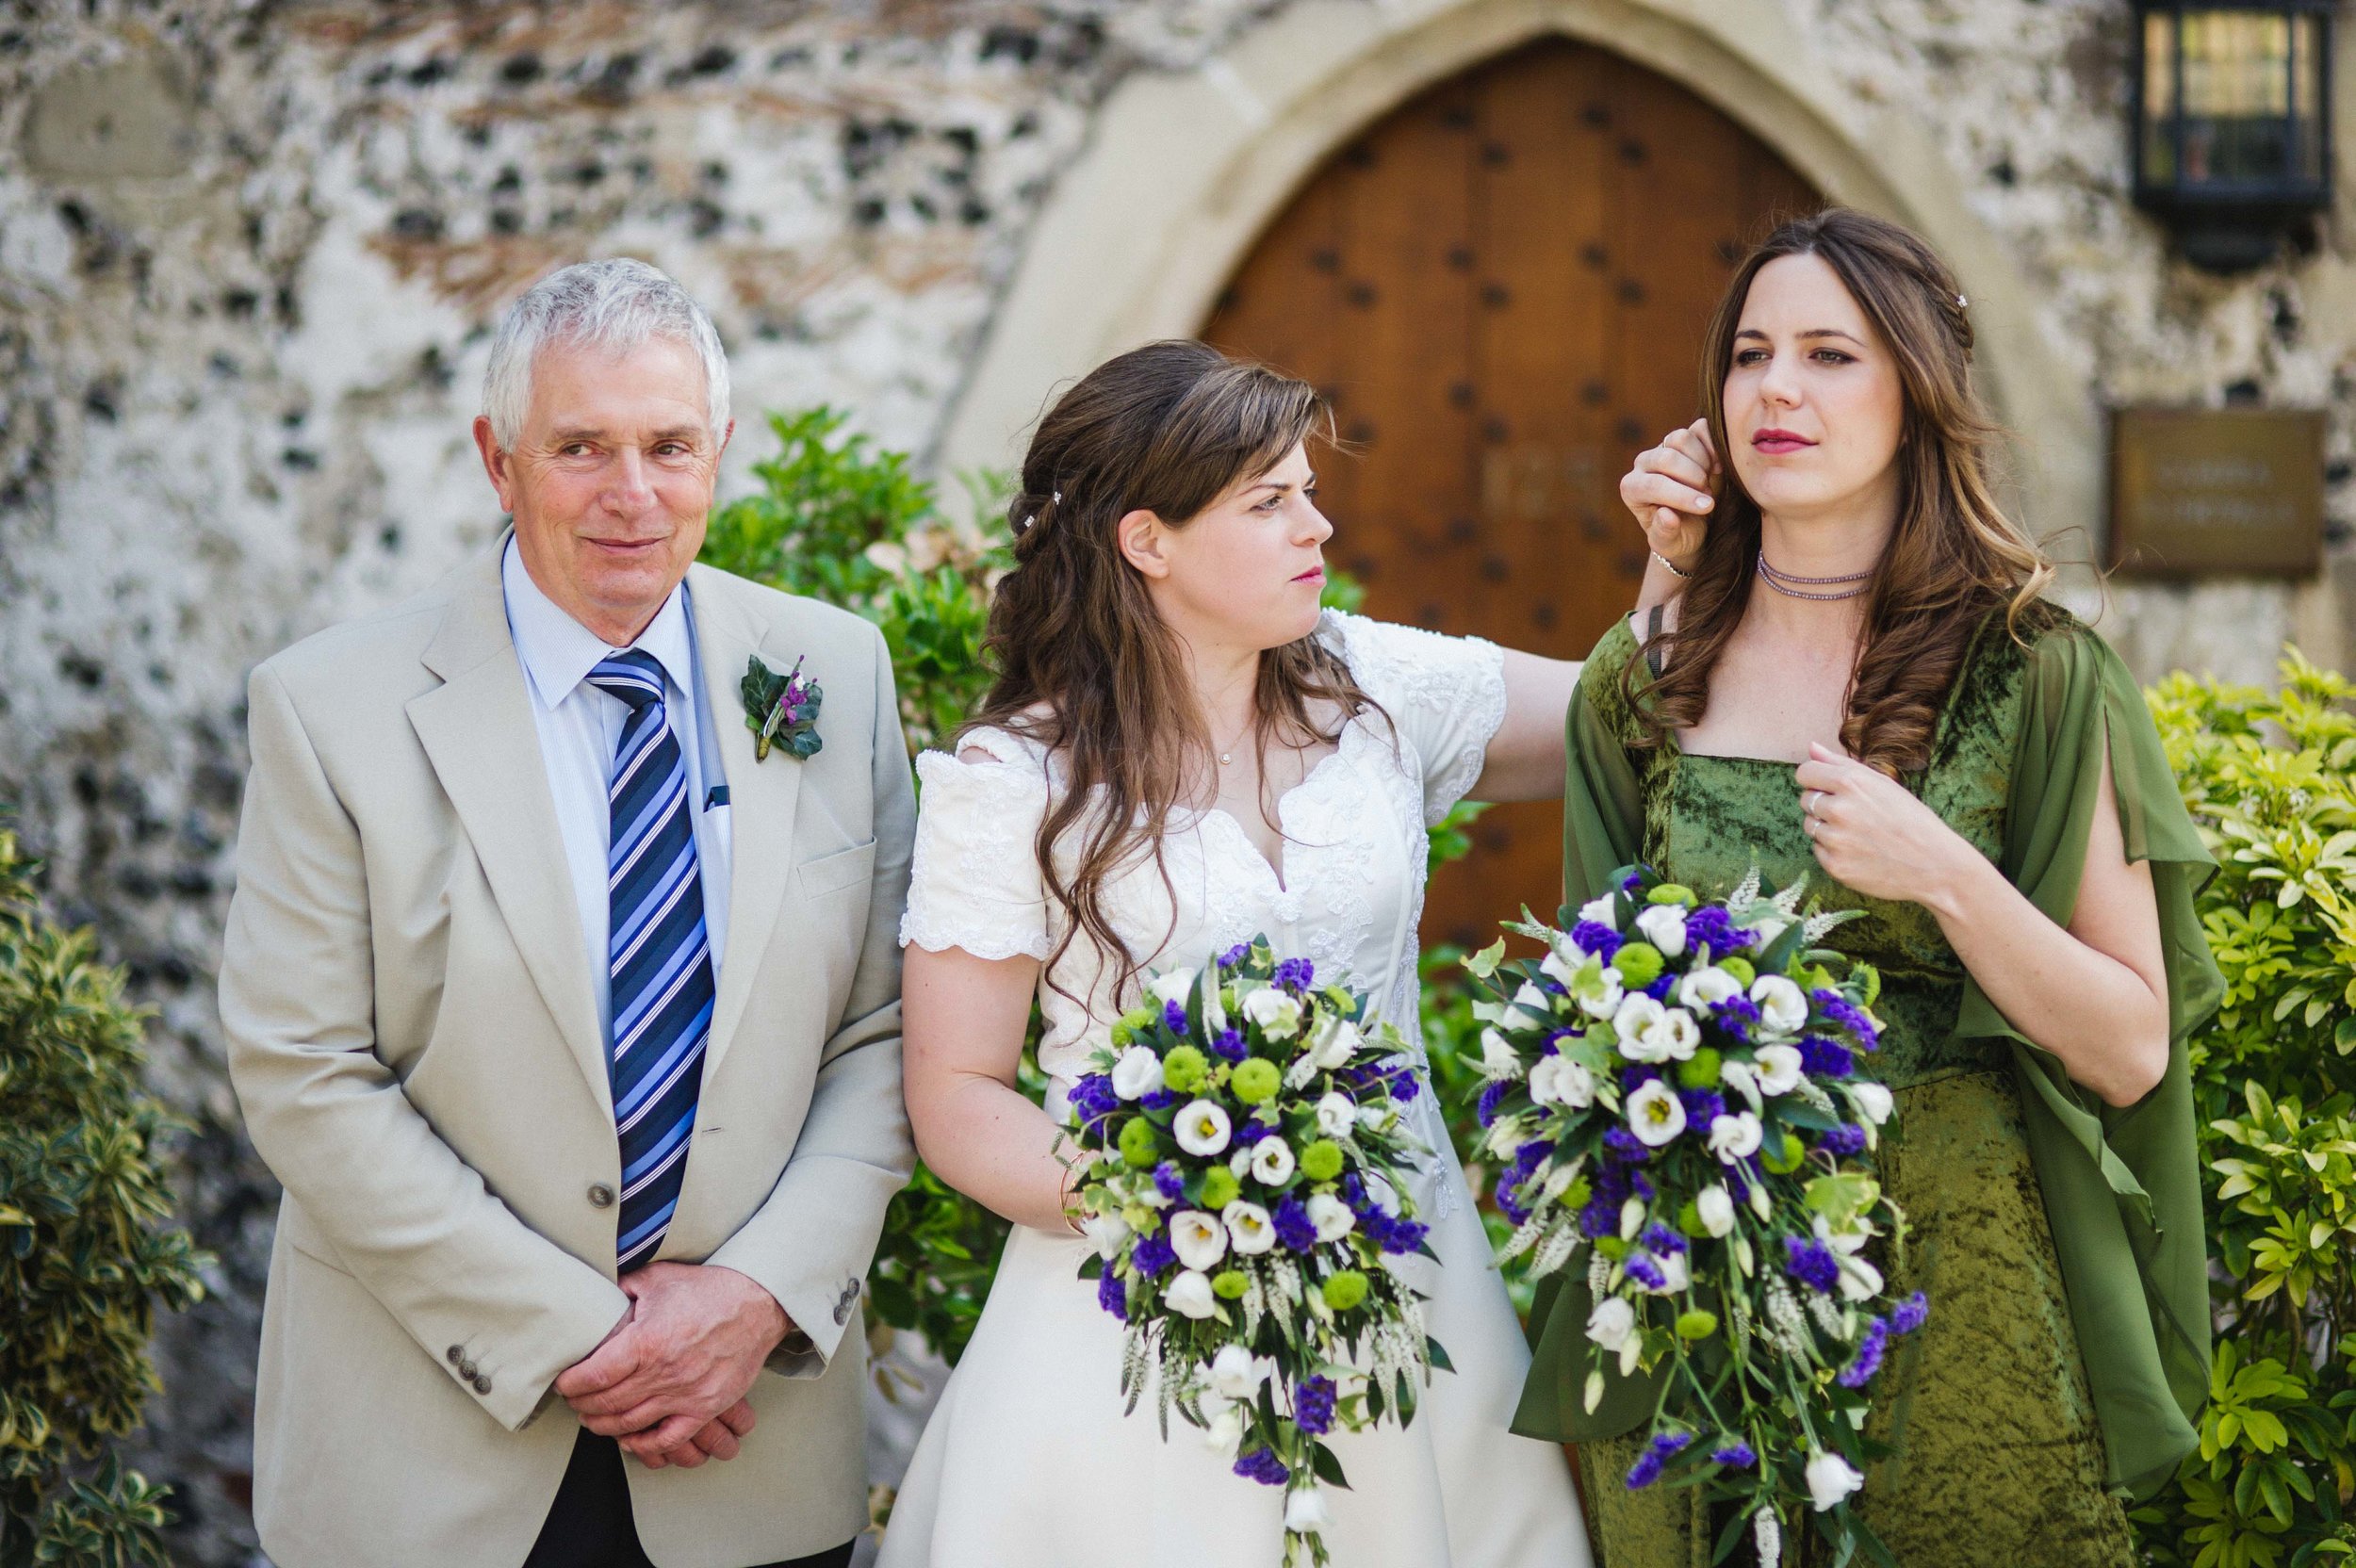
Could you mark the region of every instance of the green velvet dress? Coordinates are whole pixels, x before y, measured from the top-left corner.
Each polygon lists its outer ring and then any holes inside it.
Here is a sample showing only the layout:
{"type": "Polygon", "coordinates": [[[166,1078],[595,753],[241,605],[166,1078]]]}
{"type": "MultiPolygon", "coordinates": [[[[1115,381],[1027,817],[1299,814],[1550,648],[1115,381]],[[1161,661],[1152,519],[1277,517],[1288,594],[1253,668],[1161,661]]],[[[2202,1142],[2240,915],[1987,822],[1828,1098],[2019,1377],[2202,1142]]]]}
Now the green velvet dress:
{"type": "MultiPolygon", "coordinates": [[[[1997,615],[1981,630],[1939,719],[1930,766],[1906,783],[2058,923],[2073,910],[2106,743],[2128,855],[2153,869],[2171,989],[2171,1063],[2162,1085],[2135,1107],[2114,1111],[2070,1082],[2055,1058],[2014,1033],[1968,975],[1930,913],[1916,904],[1868,899],[1826,878],[1808,847],[1792,764],[1644,745],[1619,678],[1639,649],[1626,622],[1605,636],[1587,665],[1570,715],[1565,888],[1573,905],[1600,892],[1614,868],[1644,859],[1707,897],[1722,896],[1756,864],[1776,887],[1803,878],[1823,907],[1866,910],[1832,939],[1883,972],[1884,1044],[1873,1067],[1896,1092],[1898,1135],[1881,1149],[1882,1177],[1911,1228],[1895,1291],[1926,1290],[1931,1317],[1878,1379],[1870,1430],[1896,1451],[1869,1471],[1860,1511],[1904,1568],[2126,1566],[2133,1558],[2121,1498],[2156,1487],[2195,1442],[2192,1421],[2205,1391],[2208,1334],[2199,1188],[2184,1036],[2214,1006],[2218,982],[2191,906],[2212,865],[2183,806],[2141,695],[2108,645],[2064,612],[2039,606],[2017,641],[1997,615]]],[[[1590,1515],[1606,1568],[1704,1568],[1712,1540],[1694,1490],[1629,1492],[1623,1482],[1657,1398],[1657,1383],[1616,1380],[1593,1416],[1579,1396],[1591,1362],[1583,1280],[1544,1289],[1531,1322],[1534,1361],[1514,1429],[1579,1444],[1590,1515]]],[[[1797,1561],[1803,1529],[1787,1529],[1786,1561],[1797,1561]]]]}

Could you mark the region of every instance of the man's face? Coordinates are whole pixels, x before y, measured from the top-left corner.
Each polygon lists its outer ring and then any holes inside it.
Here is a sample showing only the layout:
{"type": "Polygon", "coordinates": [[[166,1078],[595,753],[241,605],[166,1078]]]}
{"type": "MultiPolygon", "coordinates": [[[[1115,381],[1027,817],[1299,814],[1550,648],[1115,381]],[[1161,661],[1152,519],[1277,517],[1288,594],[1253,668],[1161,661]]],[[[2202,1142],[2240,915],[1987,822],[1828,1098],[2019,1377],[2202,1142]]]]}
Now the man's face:
{"type": "Polygon", "coordinates": [[[705,368],[688,344],[657,337],[618,355],[561,340],[541,347],[532,365],[531,405],[513,450],[499,450],[486,417],[475,420],[476,442],[503,506],[513,514],[521,561],[541,591],[611,645],[627,645],[644,629],[692,564],[704,538],[720,456],[733,425],[715,438],[708,423],[705,368]]]}

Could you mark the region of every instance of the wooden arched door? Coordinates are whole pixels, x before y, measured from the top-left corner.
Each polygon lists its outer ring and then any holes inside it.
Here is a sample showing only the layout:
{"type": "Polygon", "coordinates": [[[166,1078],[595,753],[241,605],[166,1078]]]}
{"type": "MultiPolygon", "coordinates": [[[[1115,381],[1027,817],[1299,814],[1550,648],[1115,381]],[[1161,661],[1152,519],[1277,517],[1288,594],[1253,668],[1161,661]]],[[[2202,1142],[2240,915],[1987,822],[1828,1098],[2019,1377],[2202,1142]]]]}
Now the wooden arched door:
{"type": "MultiPolygon", "coordinates": [[[[1311,380],[1330,395],[1350,451],[1319,458],[1321,503],[1337,529],[1328,555],[1366,584],[1367,613],[1576,659],[1632,603],[1644,563],[1643,539],[1616,501],[1616,480],[1638,450],[1697,415],[1697,352],[1704,323],[1742,250],[1780,216],[1814,209],[1822,198],[1778,156],[1729,119],[1672,82],[1596,47],[1548,39],[1478,66],[1399,107],[1330,157],[1262,237],[1202,329],[1206,340],[1311,380]]],[[[1476,852],[1435,878],[1423,932],[1426,941],[1485,942],[1523,903],[1549,917],[1560,896],[1560,811],[1549,804],[1496,808],[1475,827],[1476,852]]]]}

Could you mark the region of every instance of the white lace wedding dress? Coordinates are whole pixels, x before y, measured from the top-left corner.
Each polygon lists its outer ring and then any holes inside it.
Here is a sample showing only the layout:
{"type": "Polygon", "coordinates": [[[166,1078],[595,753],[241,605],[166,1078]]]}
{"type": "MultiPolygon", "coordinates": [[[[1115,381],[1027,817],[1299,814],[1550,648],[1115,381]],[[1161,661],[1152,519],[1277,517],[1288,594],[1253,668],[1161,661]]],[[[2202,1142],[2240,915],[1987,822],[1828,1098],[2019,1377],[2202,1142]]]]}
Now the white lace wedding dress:
{"type": "MultiPolygon", "coordinates": [[[[1122,1330],[1076,1273],[1088,1246],[1075,1237],[1016,1226],[978,1327],[920,1442],[886,1531],[880,1568],[1278,1568],[1283,1554],[1283,1492],[1238,1477],[1182,1421],[1162,1439],[1149,1399],[1128,1416],[1119,1389],[1122,1330]]],[[[1282,880],[1233,818],[1218,809],[1174,820],[1164,851],[1176,910],[1149,860],[1106,890],[1122,938],[1159,966],[1188,964],[1264,932],[1281,956],[1313,959],[1318,975],[1369,990],[1375,1012],[1417,1040],[1417,925],[1424,896],[1427,830],[1473,785],[1505,710],[1501,651],[1493,645],[1330,612],[1320,628],[1397,727],[1371,714],[1350,721],[1331,755],[1278,804],[1284,841],[1282,880]]],[[[1334,1445],[1351,1488],[1327,1492],[1334,1518],[1325,1536],[1338,1568],[1587,1568],[1590,1553],[1561,1449],[1508,1432],[1529,1356],[1427,1086],[1415,1103],[1425,1138],[1440,1152],[1415,1192],[1441,1264],[1405,1260],[1455,1371],[1437,1372],[1412,1426],[1337,1435],[1334,1445]]],[[[994,958],[1051,956],[1063,921],[1044,896],[1033,841],[1054,782],[1040,748],[998,730],[965,737],[989,761],[926,752],[916,764],[924,786],[904,942],[994,958]]],[[[1086,939],[1073,942],[1039,992],[1052,1112],[1124,1007],[1086,939]]]]}

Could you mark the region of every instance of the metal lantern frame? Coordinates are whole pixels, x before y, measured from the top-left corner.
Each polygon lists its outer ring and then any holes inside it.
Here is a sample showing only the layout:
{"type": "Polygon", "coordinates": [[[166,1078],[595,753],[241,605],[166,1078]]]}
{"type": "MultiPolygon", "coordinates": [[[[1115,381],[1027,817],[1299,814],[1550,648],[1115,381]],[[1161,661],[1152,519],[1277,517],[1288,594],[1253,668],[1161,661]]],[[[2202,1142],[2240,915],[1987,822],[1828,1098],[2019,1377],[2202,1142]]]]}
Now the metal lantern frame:
{"type": "Polygon", "coordinates": [[[2190,261],[2212,270],[2235,270],[2261,264],[2275,254],[2285,232],[2332,203],[2332,29],[2338,0],[2135,0],[2133,90],[2135,193],[2137,204],[2170,224],[2190,261]],[[2255,172],[2197,172],[2188,131],[2202,116],[2186,97],[2188,20],[2252,15],[2277,17],[2285,23],[2286,51],[2282,57],[2281,154],[2278,168],[2255,172]],[[2151,47],[2155,23],[2165,25],[2168,53],[2164,82],[2165,104],[2155,104],[2151,47]]]}

